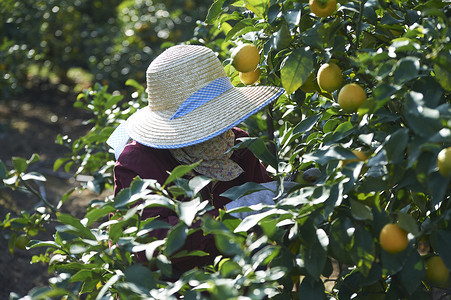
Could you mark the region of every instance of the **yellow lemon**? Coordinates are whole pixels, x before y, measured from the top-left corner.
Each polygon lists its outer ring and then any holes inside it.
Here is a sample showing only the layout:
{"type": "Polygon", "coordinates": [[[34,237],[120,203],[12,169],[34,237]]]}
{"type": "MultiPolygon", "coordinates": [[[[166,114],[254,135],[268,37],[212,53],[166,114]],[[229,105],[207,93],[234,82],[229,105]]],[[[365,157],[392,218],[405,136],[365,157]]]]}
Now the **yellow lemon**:
{"type": "Polygon", "coordinates": [[[244,72],[239,72],[239,77],[242,83],[246,85],[251,85],[257,82],[259,79],[261,72],[259,68],[256,69],[252,71],[243,73],[244,72]]]}
{"type": "Polygon", "coordinates": [[[326,63],[321,66],[318,71],[317,76],[317,81],[320,88],[328,92],[332,92],[336,90],[341,87],[343,80],[342,76],[342,72],[338,65],[334,63],[326,63]]]}
{"type": "Polygon", "coordinates": [[[441,287],[445,287],[448,285],[449,275],[449,271],[445,265],[441,257],[439,256],[434,256],[427,259],[425,263],[425,271],[426,269],[425,277],[428,282],[434,285],[441,287]]]}
{"type": "Polygon", "coordinates": [[[244,73],[249,72],[255,70],[258,65],[260,61],[260,55],[258,50],[256,46],[252,44],[242,44],[235,48],[231,55],[232,60],[232,64],[235,68],[237,70],[244,73]]]}
{"type": "Polygon", "coordinates": [[[437,157],[437,163],[438,169],[440,174],[446,177],[450,177],[451,175],[451,147],[447,147],[449,148],[445,148],[440,151],[437,157]]]}
{"type": "Polygon", "coordinates": [[[336,8],[337,4],[336,0],[328,0],[330,1],[324,0],[310,0],[309,3],[310,11],[319,17],[326,17],[332,15],[336,8]]]}
{"type": "Polygon", "coordinates": [[[379,236],[379,241],[382,248],[386,251],[390,253],[395,254],[404,250],[408,245],[407,232],[396,224],[386,224],[382,229],[379,236]]]}
{"type": "Polygon", "coordinates": [[[354,112],[366,101],[367,97],[365,92],[363,88],[359,85],[354,83],[351,83],[344,86],[340,91],[338,95],[338,103],[342,109],[346,112],[354,112]]]}
{"type": "Polygon", "coordinates": [[[358,158],[352,159],[347,159],[343,160],[343,165],[347,164],[348,163],[353,162],[364,161],[368,159],[367,155],[362,151],[360,150],[352,150],[353,154],[358,158]]]}

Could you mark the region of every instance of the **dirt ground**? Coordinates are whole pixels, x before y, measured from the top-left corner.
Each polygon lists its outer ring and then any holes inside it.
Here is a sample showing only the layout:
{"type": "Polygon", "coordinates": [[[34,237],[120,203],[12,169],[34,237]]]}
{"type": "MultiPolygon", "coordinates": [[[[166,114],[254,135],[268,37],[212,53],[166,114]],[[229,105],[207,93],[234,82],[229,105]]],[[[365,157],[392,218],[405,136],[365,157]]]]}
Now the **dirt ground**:
{"type": "MultiPolygon", "coordinates": [[[[72,188],[81,185],[71,175],[61,170],[53,172],[53,164],[56,159],[63,156],[68,150],[62,146],[55,144],[57,134],[67,135],[72,138],[77,138],[90,129],[81,123],[88,117],[87,112],[72,107],[77,95],[60,92],[55,87],[42,85],[32,90],[28,90],[25,94],[10,100],[0,100],[0,158],[9,168],[11,164],[11,157],[18,156],[28,159],[34,152],[40,155],[40,161],[34,165],[35,171],[39,172],[44,175],[47,179],[43,186],[47,199],[55,205],[66,192],[72,188]]],[[[25,295],[34,287],[46,285],[49,276],[46,265],[36,264],[30,264],[32,256],[41,253],[42,249],[33,249],[33,251],[16,251],[12,256],[8,249],[8,232],[0,232],[0,299],[8,299],[11,291],[21,296],[25,295]]],[[[3,220],[7,212],[17,214],[24,210],[32,210],[38,202],[37,198],[24,192],[0,190],[0,220],[3,220]]],[[[63,204],[63,210],[79,217],[83,216],[89,201],[97,196],[87,191],[75,193],[63,204]]],[[[42,233],[37,238],[51,238],[53,228],[50,226],[47,233],[42,233]]]]}

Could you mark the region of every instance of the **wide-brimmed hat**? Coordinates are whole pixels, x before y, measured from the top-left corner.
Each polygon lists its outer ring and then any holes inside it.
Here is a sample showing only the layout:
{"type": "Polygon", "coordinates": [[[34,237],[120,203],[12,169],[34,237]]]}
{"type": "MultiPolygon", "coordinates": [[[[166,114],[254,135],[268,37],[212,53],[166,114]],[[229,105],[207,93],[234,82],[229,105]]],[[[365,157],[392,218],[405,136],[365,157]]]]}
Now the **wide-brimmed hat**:
{"type": "Polygon", "coordinates": [[[146,72],[148,99],[148,105],[130,116],[125,124],[125,130],[132,139],[146,146],[157,148],[180,148],[202,142],[214,137],[237,125],[283,94],[283,88],[264,86],[234,87],[227,76],[221,63],[212,50],[204,46],[188,45],[178,45],[169,48],[152,61],[146,72]]]}

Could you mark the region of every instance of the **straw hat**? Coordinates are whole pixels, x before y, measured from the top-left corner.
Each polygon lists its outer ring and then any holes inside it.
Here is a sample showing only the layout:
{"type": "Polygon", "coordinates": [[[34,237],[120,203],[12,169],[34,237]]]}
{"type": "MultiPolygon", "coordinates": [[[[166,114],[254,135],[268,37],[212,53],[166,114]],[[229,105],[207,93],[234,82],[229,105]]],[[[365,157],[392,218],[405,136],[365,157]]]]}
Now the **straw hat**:
{"type": "Polygon", "coordinates": [[[220,61],[211,49],[203,46],[187,45],[178,45],[169,48],[157,57],[149,66],[146,73],[148,98],[148,105],[135,113],[125,122],[125,129],[131,138],[144,145],[156,148],[179,148],[199,143],[214,137],[237,125],[250,116],[280,96],[284,90],[277,87],[258,86],[244,87],[234,87],[227,76],[220,61]]]}

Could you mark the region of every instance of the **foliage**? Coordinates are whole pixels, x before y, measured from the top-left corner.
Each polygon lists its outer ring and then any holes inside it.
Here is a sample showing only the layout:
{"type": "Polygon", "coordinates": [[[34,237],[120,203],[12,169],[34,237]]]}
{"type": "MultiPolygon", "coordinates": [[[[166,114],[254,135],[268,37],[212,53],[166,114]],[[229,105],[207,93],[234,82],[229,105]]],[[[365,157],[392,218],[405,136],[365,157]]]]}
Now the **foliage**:
{"type": "MultiPolygon", "coordinates": [[[[121,191],[115,198],[93,201],[82,220],[54,211],[60,225],[52,241],[30,241],[29,248],[44,247],[45,254],[32,260],[48,262],[55,275],[49,286],[29,291],[31,299],[58,297],[101,299],[118,295],[122,298],[175,299],[183,295],[185,299],[315,299],[336,298],[430,299],[435,288],[425,280],[424,259],[437,254],[451,271],[450,179],[439,174],[436,163],[439,150],[451,146],[450,74],[448,66],[450,57],[449,5],[440,1],[339,1],[339,7],[331,17],[319,18],[310,13],[307,1],[231,1],[217,0],[212,4],[204,23],[199,23],[192,43],[203,43],[218,52],[233,83],[239,85],[238,73],[226,58],[232,47],[242,42],[252,42],[261,49],[262,84],[283,86],[286,92],[269,111],[258,113],[243,124],[254,138],[243,140],[237,147],[247,147],[268,166],[279,186],[275,205],[258,205],[234,211],[253,210],[258,212],[241,220],[232,216],[233,211],[222,211],[218,219],[209,216],[210,205],[197,193],[209,180],[199,176],[188,181],[183,176],[195,166],[180,166],[174,170],[166,183],[161,185],[152,180],[135,179],[130,188],[121,191]],[[343,71],[344,83],[356,82],[365,89],[369,100],[355,113],[345,113],[337,103],[337,91],[331,93],[317,89],[314,93],[305,93],[299,88],[325,62],[335,62],[343,71]],[[179,252],[183,242],[196,231],[191,225],[199,220],[203,231],[214,235],[217,247],[224,255],[212,265],[190,271],[171,281],[171,259],[182,256],[203,256],[203,251],[179,252]],[[180,222],[171,228],[166,238],[160,241],[148,236],[149,231],[158,228],[168,228],[168,224],[155,219],[140,220],[141,209],[154,206],[168,207],[180,216],[180,222]],[[379,233],[384,225],[394,222],[409,233],[409,246],[395,255],[384,251],[379,244],[379,233]],[[311,167],[317,167],[322,173],[314,184],[300,184],[288,191],[283,189],[283,181],[311,167]],[[135,253],[144,251],[151,268],[135,263],[135,253]],[[355,150],[363,152],[364,156],[356,157],[355,150]]],[[[145,91],[135,82],[128,82],[138,90],[130,103],[121,103],[121,96],[108,93],[107,88],[99,85],[79,96],[76,105],[91,110],[95,117],[90,121],[94,129],[76,142],[60,137],[71,148],[72,154],[56,163],[55,167],[80,165],[79,172],[99,174],[98,191],[111,184],[111,164],[113,160],[104,143],[112,129],[145,102],[145,91]]],[[[4,165],[0,170],[4,186],[14,187],[17,181],[9,178],[25,172],[23,160],[9,172],[4,165]]],[[[248,185],[229,190],[227,196],[233,199],[260,189],[258,185],[248,185]]]]}
{"type": "Polygon", "coordinates": [[[101,1],[81,0],[77,1],[55,0],[44,1],[26,0],[22,1],[6,0],[0,2],[0,31],[2,38],[0,42],[0,70],[2,74],[0,86],[3,98],[22,91],[27,81],[27,73],[32,66],[38,67],[40,74],[51,72],[67,84],[68,76],[67,72],[72,68],[80,68],[92,74],[95,81],[116,89],[123,88],[123,83],[130,78],[143,83],[145,66],[159,52],[162,45],[188,39],[192,36],[197,20],[205,15],[207,7],[199,0],[152,1],[148,0],[131,1],[115,0],[101,1]]]}

